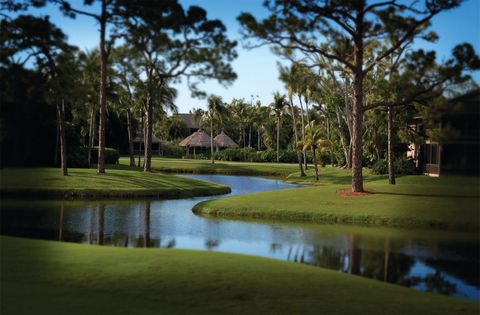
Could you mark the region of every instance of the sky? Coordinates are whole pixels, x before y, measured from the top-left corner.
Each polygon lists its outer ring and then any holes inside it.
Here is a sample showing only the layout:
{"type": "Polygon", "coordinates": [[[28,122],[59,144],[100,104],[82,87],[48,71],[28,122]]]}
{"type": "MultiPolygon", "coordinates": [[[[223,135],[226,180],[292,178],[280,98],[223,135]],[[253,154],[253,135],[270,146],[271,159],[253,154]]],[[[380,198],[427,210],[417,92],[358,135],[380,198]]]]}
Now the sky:
{"type": "MultiPolygon", "coordinates": [[[[221,96],[225,102],[229,102],[234,98],[243,98],[247,101],[258,99],[264,105],[271,103],[274,91],[286,92],[283,83],[279,81],[278,76],[277,64],[281,58],[272,53],[269,47],[263,47],[250,50],[243,47],[240,32],[240,25],[235,18],[242,12],[250,12],[258,18],[266,17],[269,13],[262,5],[263,0],[180,0],[184,7],[197,4],[206,10],[210,19],[219,19],[225,24],[229,38],[239,41],[237,49],[239,57],[231,64],[238,77],[234,83],[227,87],[219,84],[214,81],[209,81],[199,86],[208,93],[221,96]]],[[[440,38],[436,43],[415,42],[415,47],[431,50],[436,50],[439,61],[446,59],[455,45],[465,42],[471,43],[479,54],[480,52],[480,0],[466,0],[461,7],[448,12],[443,12],[433,18],[431,30],[436,31],[440,38]]],[[[63,16],[58,9],[52,6],[37,10],[32,10],[32,14],[50,15],[50,21],[60,27],[67,36],[69,43],[77,46],[81,49],[94,49],[98,44],[98,26],[94,20],[88,17],[80,16],[73,20],[63,16]]],[[[180,112],[187,112],[193,108],[205,108],[207,100],[203,99],[192,98],[187,86],[183,83],[174,86],[179,90],[176,102],[180,112]]],[[[72,5],[80,5],[83,0],[71,0],[72,5]]],[[[477,82],[480,82],[480,75],[478,71],[474,76],[477,82]]]]}

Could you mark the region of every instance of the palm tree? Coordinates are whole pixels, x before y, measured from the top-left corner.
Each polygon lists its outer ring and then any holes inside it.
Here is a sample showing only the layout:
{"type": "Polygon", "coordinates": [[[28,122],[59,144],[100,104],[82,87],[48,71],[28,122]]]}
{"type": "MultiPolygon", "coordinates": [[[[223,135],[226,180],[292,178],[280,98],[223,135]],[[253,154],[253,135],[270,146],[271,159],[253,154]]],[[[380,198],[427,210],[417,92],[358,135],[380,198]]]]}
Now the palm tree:
{"type": "Polygon", "coordinates": [[[279,92],[275,92],[274,95],[274,102],[270,104],[271,109],[276,118],[277,122],[277,135],[276,139],[277,145],[276,147],[277,163],[279,162],[279,150],[280,130],[281,116],[284,109],[287,105],[289,103],[287,103],[285,95],[281,95],[279,92]]]}
{"type": "Polygon", "coordinates": [[[222,97],[212,95],[208,99],[208,112],[210,120],[210,125],[211,147],[211,163],[214,164],[215,158],[213,140],[214,136],[213,135],[213,123],[214,119],[221,120],[225,112],[225,106],[221,98],[222,97]]]}
{"type": "MultiPolygon", "coordinates": [[[[295,88],[295,75],[292,70],[279,66],[280,75],[280,79],[285,83],[288,93],[289,102],[292,119],[295,141],[295,145],[297,153],[298,165],[299,163],[300,176],[306,176],[303,168],[302,161],[302,154],[306,161],[306,156],[303,151],[303,149],[299,149],[297,146],[299,139],[297,131],[297,127],[295,107],[293,103],[293,96],[295,88]]],[[[304,132],[303,134],[303,141],[304,139],[304,132]]]]}
{"type": "Polygon", "coordinates": [[[323,135],[320,128],[316,125],[313,119],[306,127],[306,132],[305,141],[303,142],[303,146],[304,150],[312,150],[313,154],[314,167],[315,171],[315,178],[318,182],[319,177],[318,174],[318,164],[316,156],[316,150],[321,147],[330,147],[330,142],[323,139],[323,135]]]}
{"type": "Polygon", "coordinates": [[[201,122],[209,121],[210,125],[211,149],[211,162],[213,165],[215,161],[214,142],[213,144],[214,134],[214,130],[213,126],[214,124],[214,120],[221,121],[226,111],[225,105],[222,100],[219,96],[212,95],[208,99],[208,108],[206,112],[202,109],[193,109],[193,119],[196,120],[201,117],[201,122]]]}
{"type": "MultiPolygon", "coordinates": [[[[173,100],[177,97],[177,90],[167,84],[170,82],[166,82],[159,87],[155,89],[150,90],[150,93],[145,93],[145,111],[147,119],[146,129],[144,133],[144,145],[145,149],[144,162],[144,172],[151,172],[151,147],[152,143],[153,123],[153,107],[155,107],[160,112],[165,113],[165,110],[169,110],[173,112],[177,112],[177,108],[173,100]],[[149,103],[154,106],[150,106],[149,107],[148,103],[149,103]],[[151,99],[147,98],[151,97],[151,99]]],[[[148,85],[148,81],[146,84],[148,85]]]]}

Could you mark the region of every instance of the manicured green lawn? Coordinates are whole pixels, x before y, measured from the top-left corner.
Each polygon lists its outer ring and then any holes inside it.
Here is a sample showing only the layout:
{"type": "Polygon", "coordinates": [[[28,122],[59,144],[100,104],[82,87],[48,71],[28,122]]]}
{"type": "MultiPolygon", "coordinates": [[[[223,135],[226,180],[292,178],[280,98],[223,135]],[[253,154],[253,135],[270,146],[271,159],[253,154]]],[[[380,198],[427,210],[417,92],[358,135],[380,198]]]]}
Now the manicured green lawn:
{"type": "Polygon", "coordinates": [[[470,301],[421,292],[398,286],[309,266],[242,255],[208,252],[165,249],[130,249],[92,246],[4,237],[0,237],[1,254],[1,314],[216,314],[423,314],[479,314],[479,302],[470,301]]]}
{"type": "Polygon", "coordinates": [[[128,169],[124,167],[114,167],[107,170],[105,175],[98,175],[95,169],[69,169],[69,176],[61,176],[59,168],[13,168],[0,170],[0,192],[2,196],[25,197],[130,197],[138,197],[175,198],[226,193],[230,191],[228,187],[204,181],[176,176],[172,174],[165,174],[156,172],[148,173],[143,172],[138,169],[128,169]]]}
{"type": "MultiPolygon", "coordinates": [[[[169,172],[191,173],[202,174],[213,174],[236,175],[269,176],[277,176],[284,177],[298,170],[298,166],[295,164],[279,163],[261,163],[239,162],[233,162],[217,161],[212,165],[210,160],[196,160],[182,159],[160,158],[152,158],[152,168],[162,171],[169,172]]],[[[129,160],[126,156],[119,159],[121,165],[128,165],[129,160]]]]}
{"type": "MultiPolygon", "coordinates": [[[[320,181],[311,187],[275,191],[218,199],[201,203],[193,209],[198,214],[232,217],[275,218],[294,220],[303,220],[319,222],[337,222],[359,224],[376,224],[407,227],[429,227],[459,229],[478,231],[480,219],[479,179],[474,177],[450,177],[434,178],[423,176],[405,176],[397,178],[397,185],[389,185],[384,177],[370,175],[366,171],[365,182],[365,189],[375,193],[370,195],[350,197],[339,196],[336,192],[341,189],[349,189],[350,176],[348,171],[324,167],[320,172],[320,181]]],[[[313,183],[311,171],[308,178],[301,178],[295,174],[289,176],[288,181],[303,183],[313,183]]]]}

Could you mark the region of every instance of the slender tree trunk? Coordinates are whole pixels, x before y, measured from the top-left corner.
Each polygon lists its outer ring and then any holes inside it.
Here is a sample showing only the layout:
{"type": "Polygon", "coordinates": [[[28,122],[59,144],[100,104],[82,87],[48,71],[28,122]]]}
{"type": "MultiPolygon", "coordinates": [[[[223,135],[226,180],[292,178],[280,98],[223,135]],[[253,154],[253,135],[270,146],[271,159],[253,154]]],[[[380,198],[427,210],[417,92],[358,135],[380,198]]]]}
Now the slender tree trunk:
{"type": "Polygon", "coordinates": [[[396,181],[395,182],[394,163],[393,138],[393,113],[394,109],[392,107],[388,107],[387,110],[388,121],[387,124],[387,135],[388,139],[387,143],[388,149],[387,148],[388,154],[388,166],[389,184],[394,185],[395,185],[396,181]]]}
{"type": "MultiPolygon", "coordinates": [[[[144,116],[143,111],[142,109],[141,120],[141,131],[144,137],[143,138],[143,147],[145,147],[145,143],[144,145],[145,139],[145,133],[144,120],[144,116]]],[[[141,156],[142,142],[140,142],[139,146],[138,156],[138,160],[137,167],[140,167],[141,165],[141,156]]]]}
{"type": "Polygon", "coordinates": [[[93,147],[94,142],[95,126],[95,110],[96,109],[92,108],[90,120],[89,136],[88,153],[88,166],[90,169],[91,161],[91,151],[93,147]]]}
{"type": "MultiPolygon", "coordinates": [[[[309,110],[307,98],[305,98],[305,107],[306,113],[307,123],[310,124],[310,121],[309,110]]],[[[300,100],[301,102],[301,99],[300,100]]]]}
{"type": "Polygon", "coordinates": [[[250,124],[249,129],[249,145],[247,146],[251,147],[251,142],[252,132],[252,128],[250,124]]]}
{"type": "MultiPolygon", "coordinates": [[[[305,126],[304,115],[303,104],[301,100],[301,95],[299,94],[298,96],[300,103],[301,118],[302,130],[302,141],[304,144],[305,140],[305,126]]],[[[307,169],[308,171],[308,164],[306,151],[304,148],[302,151],[303,155],[305,172],[307,169]]]]}
{"type": "Polygon", "coordinates": [[[316,149],[314,148],[312,148],[313,154],[313,159],[315,174],[315,178],[317,182],[319,180],[318,169],[318,163],[316,157],[316,149]]]}
{"type": "Polygon", "coordinates": [[[261,149],[261,129],[262,128],[258,127],[258,131],[257,140],[258,144],[257,142],[257,150],[260,151],[261,149]]]}
{"type": "Polygon", "coordinates": [[[277,140],[276,138],[277,146],[277,154],[276,158],[278,164],[279,161],[279,145],[280,129],[280,116],[278,116],[277,119],[277,140]]]}
{"type": "Polygon", "coordinates": [[[105,134],[106,112],[106,98],[107,64],[105,47],[106,25],[106,0],[102,0],[101,6],[102,6],[100,22],[100,69],[101,67],[100,76],[100,107],[99,114],[100,112],[99,123],[99,139],[98,156],[98,160],[97,173],[101,174],[105,174],[105,134]]]}
{"type": "Polygon", "coordinates": [[[54,158],[53,163],[55,167],[58,165],[59,146],[60,128],[60,122],[59,118],[58,111],[59,104],[57,104],[57,115],[56,126],[56,130],[54,154],[54,158]]]}
{"type": "Polygon", "coordinates": [[[134,149],[133,138],[133,131],[131,121],[131,113],[130,108],[127,108],[126,112],[127,116],[127,127],[128,135],[129,147],[129,151],[130,167],[135,167],[134,149]]]}
{"type": "Polygon", "coordinates": [[[68,175],[67,164],[66,140],[65,133],[65,116],[64,112],[65,108],[64,104],[64,100],[62,98],[62,104],[57,103],[57,113],[59,125],[60,143],[60,157],[62,173],[63,177],[68,175]]]}
{"type": "Polygon", "coordinates": [[[355,70],[353,75],[354,93],[353,113],[352,132],[352,192],[364,192],[363,184],[362,163],[363,147],[362,149],[363,141],[362,137],[363,133],[363,116],[364,112],[363,103],[363,27],[363,12],[358,12],[355,22],[358,30],[354,37],[354,52],[355,70]]]}
{"type": "Polygon", "coordinates": [[[297,130],[296,117],[292,98],[291,93],[289,93],[290,109],[291,109],[293,125],[295,144],[294,148],[297,153],[298,165],[299,163],[300,176],[302,177],[306,176],[306,175],[303,168],[302,161],[302,154],[300,150],[299,151],[297,147],[298,141],[298,135],[297,130]]]}
{"type": "Polygon", "coordinates": [[[150,172],[151,170],[151,153],[152,155],[151,148],[152,141],[153,123],[153,106],[150,92],[147,98],[147,103],[146,126],[145,144],[144,153],[145,151],[144,160],[144,171],[146,172],[150,172]]]}
{"type": "Polygon", "coordinates": [[[214,148],[213,143],[214,145],[213,136],[213,117],[211,117],[210,122],[210,126],[211,142],[210,141],[211,147],[211,163],[214,164],[215,162],[214,148]]]}
{"type": "Polygon", "coordinates": [[[336,105],[336,113],[338,128],[339,133],[340,141],[344,155],[345,158],[346,168],[351,168],[351,161],[350,150],[349,146],[347,146],[346,142],[346,137],[345,133],[343,129],[341,115],[338,105],[336,105]]]}

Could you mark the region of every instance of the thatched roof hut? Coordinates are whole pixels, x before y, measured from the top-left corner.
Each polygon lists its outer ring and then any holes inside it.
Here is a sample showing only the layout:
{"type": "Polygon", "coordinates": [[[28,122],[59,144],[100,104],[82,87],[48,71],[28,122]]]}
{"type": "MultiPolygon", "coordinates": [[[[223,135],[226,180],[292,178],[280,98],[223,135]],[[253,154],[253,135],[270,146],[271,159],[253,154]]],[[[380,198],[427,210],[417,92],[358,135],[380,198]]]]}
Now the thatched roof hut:
{"type": "Polygon", "coordinates": [[[220,148],[235,148],[239,147],[231,138],[222,131],[221,133],[214,138],[214,140],[220,148]]]}
{"type": "MultiPolygon", "coordinates": [[[[183,140],[179,143],[180,146],[189,147],[201,147],[206,148],[211,146],[211,137],[207,134],[201,130],[198,130],[183,140]]],[[[217,144],[214,139],[213,144],[215,147],[217,144]]]]}

